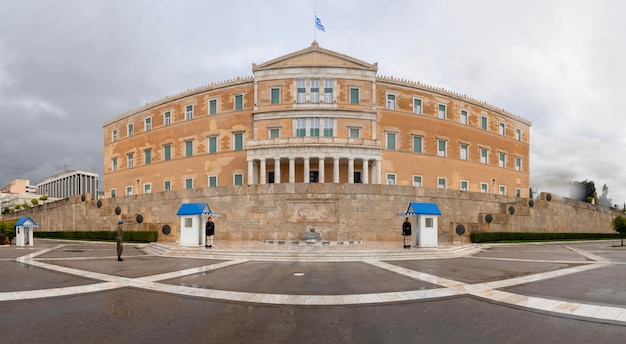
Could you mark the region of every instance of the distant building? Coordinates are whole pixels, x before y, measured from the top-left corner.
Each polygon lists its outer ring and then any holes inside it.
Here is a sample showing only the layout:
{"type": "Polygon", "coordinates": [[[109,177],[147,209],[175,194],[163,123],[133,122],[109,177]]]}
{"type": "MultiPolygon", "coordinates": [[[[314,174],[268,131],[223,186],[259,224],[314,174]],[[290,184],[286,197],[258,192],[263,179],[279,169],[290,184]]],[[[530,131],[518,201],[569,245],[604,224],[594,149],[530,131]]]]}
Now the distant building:
{"type": "Polygon", "coordinates": [[[47,178],[43,182],[36,184],[36,193],[42,195],[47,195],[48,197],[64,199],[74,195],[89,193],[91,195],[91,199],[97,199],[98,193],[98,174],[82,171],[77,171],[69,170],[60,174],[47,178]]]}
{"type": "Polygon", "coordinates": [[[30,185],[30,180],[20,179],[14,179],[8,184],[0,187],[0,193],[18,194],[23,193],[29,193],[36,194],[36,187],[30,185]]]}

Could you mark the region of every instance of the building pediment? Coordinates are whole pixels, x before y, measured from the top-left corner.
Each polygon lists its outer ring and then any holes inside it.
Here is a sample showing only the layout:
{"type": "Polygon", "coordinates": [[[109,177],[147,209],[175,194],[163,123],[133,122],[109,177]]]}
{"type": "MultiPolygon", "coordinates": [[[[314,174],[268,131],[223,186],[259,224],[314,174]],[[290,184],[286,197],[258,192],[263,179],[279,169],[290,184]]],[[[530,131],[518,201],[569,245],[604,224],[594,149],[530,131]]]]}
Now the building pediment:
{"type": "Polygon", "coordinates": [[[377,63],[372,64],[326,49],[319,47],[318,43],[314,41],[308,48],[285,55],[258,65],[253,63],[252,68],[253,73],[258,71],[287,68],[332,67],[354,69],[367,70],[377,73],[377,63]]]}

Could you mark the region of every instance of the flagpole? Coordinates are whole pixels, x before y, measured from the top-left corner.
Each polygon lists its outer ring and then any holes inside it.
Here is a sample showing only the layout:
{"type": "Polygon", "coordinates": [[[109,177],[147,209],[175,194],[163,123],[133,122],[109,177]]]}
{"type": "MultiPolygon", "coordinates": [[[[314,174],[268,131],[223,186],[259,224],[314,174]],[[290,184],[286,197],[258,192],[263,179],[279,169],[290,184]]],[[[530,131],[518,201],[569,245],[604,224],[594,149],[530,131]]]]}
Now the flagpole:
{"type": "Polygon", "coordinates": [[[317,30],[316,23],[317,16],[316,15],[316,11],[314,11],[314,43],[316,40],[316,34],[317,30]]]}

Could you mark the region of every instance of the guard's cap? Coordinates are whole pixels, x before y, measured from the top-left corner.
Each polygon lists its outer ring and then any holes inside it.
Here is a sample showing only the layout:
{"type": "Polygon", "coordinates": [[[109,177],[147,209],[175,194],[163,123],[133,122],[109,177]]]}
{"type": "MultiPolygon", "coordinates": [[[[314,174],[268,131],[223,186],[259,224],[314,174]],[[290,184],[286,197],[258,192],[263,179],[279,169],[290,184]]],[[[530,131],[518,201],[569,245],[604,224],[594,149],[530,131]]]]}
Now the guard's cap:
{"type": "Polygon", "coordinates": [[[123,224],[123,222],[121,221],[119,221],[118,224],[123,224]]]}

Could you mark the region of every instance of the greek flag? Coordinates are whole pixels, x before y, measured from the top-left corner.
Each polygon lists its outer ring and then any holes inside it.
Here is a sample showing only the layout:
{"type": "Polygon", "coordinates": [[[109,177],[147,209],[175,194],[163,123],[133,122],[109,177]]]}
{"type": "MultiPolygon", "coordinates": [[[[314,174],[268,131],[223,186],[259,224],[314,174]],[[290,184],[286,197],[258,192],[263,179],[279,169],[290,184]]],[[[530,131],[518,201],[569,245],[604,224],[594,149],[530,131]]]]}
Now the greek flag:
{"type": "Polygon", "coordinates": [[[316,16],[315,19],[315,24],[318,30],[319,30],[323,32],[325,32],[324,26],[322,24],[320,19],[316,16]]]}

